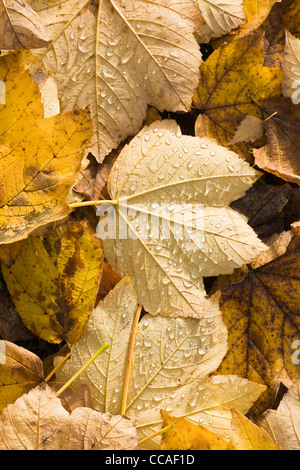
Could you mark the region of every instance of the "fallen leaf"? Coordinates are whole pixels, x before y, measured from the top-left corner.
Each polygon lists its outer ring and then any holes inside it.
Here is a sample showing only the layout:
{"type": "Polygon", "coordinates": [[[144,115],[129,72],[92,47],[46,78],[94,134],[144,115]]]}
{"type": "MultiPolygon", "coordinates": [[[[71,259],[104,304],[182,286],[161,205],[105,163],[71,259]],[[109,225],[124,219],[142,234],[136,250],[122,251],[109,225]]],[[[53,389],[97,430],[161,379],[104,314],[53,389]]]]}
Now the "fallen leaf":
{"type": "Polygon", "coordinates": [[[46,119],[43,118],[44,112],[38,85],[33,82],[29,73],[22,64],[22,54],[9,54],[0,59],[0,80],[4,80],[6,89],[6,105],[0,105],[0,127],[1,131],[0,146],[1,161],[0,166],[0,243],[11,243],[27,237],[29,233],[41,225],[64,218],[69,214],[70,210],[65,201],[70,188],[74,183],[80,169],[82,160],[85,154],[85,149],[92,134],[92,124],[89,109],[69,112],[46,119]]]}
{"type": "Polygon", "coordinates": [[[201,15],[193,0],[154,0],[150,3],[145,0],[140,0],[137,5],[134,0],[104,0],[98,4],[84,0],[66,1],[60,5],[54,0],[50,0],[45,7],[44,2],[30,1],[46,25],[51,42],[46,51],[41,51],[41,58],[47,70],[51,71],[57,80],[62,112],[91,104],[95,131],[92,143],[92,152],[99,162],[122,141],[130,135],[134,135],[139,131],[146,116],[148,103],[161,111],[188,111],[191,105],[193,93],[198,83],[201,58],[199,47],[193,34],[202,23],[201,15]]]}
{"type": "Polygon", "coordinates": [[[65,410],[55,392],[46,384],[41,384],[26,395],[21,396],[14,404],[8,405],[0,414],[0,450],[133,450],[137,448],[136,430],[129,420],[121,416],[115,416],[109,413],[101,414],[88,408],[78,407],[70,414],[65,410]]]}
{"type": "Polygon", "coordinates": [[[228,145],[231,146],[237,143],[246,142],[250,142],[254,143],[256,140],[260,140],[263,136],[264,129],[263,125],[263,121],[255,116],[247,115],[240,124],[238,128],[230,142],[228,142],[228,145]]]}
{"type": "Polygon", "coordinates": [[[108,206],[100,205],[97,214],[102,216],[106,211],[110,215],[100,220],[97,229],[98,236],[103,240],[105,256],[120,276],[130,275],[138,296],[138,300],[149,314],[201,317],[204,307],[206,294],[203,284],[203,276],[214,276],[230,272],[248,262],[265,248],[247,224],[246,218],[227,206],[235,199],[241,196],[260,175],[235,154],[217,145],[215,140],[182,135],[179,126],[173,120],[163,120],[143,129],[121,152],[111,171],[108,183],[108,191],[113,202],[107,201],[108,206]]]}
{"type": "Polygon", "coordinates": [[[34,335],[26,328],[22,322],[20,317],[17,313],[6,287],[3,283],[0,287],[0,335],[2,339],[15,343],[19,341],[26,341],[34,338],[34,335]]]}
{"type": "Polygon", "coordinates": [[[233,434],[231,438],[228,450],[243,450],[247,451],[251,450],[260,451],[267,451],[282,450],[279,446],[275,444],[266,431],[261,429],[248,419],[244,416],[236,409],[232,409],[232,421],[231,425],[233,434]]]}
{"type": "Polygon", "coordinates": [[[42,361],[34,354],[28,350],[13,343],[1,340],[0,357],[0,410],[10,403],[14,403],[16,399],[41,383],[44,377],[44,373],[42,361]]]}
{"type": "Polygon", "coordinates": [[[247,21],[246,15],[243,6],[243,0],[225,0],[196,0],[202,15],[206,23],[198,29],[197,34],[199,37],[199,42],[204,43],[208,42],[213,38],[223,36],[247,21]]]}
{"type": "MultiPolygon", "coordinates": [[[[247,381],[234,375],[228,376],[209,377],[221,361],[226,351],[226,333],[218,306],[218,295],[211,299],[203,319],[179,318],[145,315],[138,324],[136,332],[134,326],[138,306],[136,294],[128,278],[124,278],[98,305],[92,314],[79,341],[72,345],[70,358],[58,369],[56,376],[59,381],[67,381],[99,348],[105,340],[112,346],[90,365],[72,385],[76,388],[83,383],[87,383],[91,390],[95,407],[100,412],[122,413],[132,419],[138,430],[139,439],[148,437],[160,429],[161,423],[160,409],[173,413],[179,418],[188,416],[189,421],[197,424],[202,423],[207,429],[216,431],[223,438],[227,436],[230,426],[230,407],[235,406],[245,414],[264,389],[261,385],[247,381]],[[128,393],[125,387],[126,378],[130,378],[128,393]],[[132,363],[132,368],[129,376],[128,362],[132,363]],[[133,347],[132,362],[128,356],[133,347]]],[[[146,449],[158,448],[160,444],[159,436],[146,443],[146,449]]]]}
{"type": "MultiPolygon", "coordinates": [[[[207,135],[216,139],[219,144],[228,146],[244,118],[249,114],[263,120],[262,106],[267,98],[281,96],[281,82],[283,78],[283,72],[279,69],[271,69],[263,66],[264,58],[264,43],[262,34],[256,34],[237,40],[230,44],[225,44],[214,51],[200,67],[201,76],[199,85],[194,95],[193,101],[194,105],[201,113],[196,122],[195,131],[196,135],[207,135]]],[[[252,147],[248,144],[237,144],[231,148],[243,155],[246,159],[250,159],[249,151],[252,147]]]]}
{"type": "Polygon", "coordinates": [[[293,361],[293,345],[295,340],[300,340],[300,334],[299,261],[300,239],[295,235],[285,254],[265,265],[249,273],[242,282],[222,288],[220,306],[223,313],[223,317],[228,329],[229,337],[228,341],[229,345],[228,351],[217,373],[226,374],[234,372],[240,376],[267,385],[268,389],[262,395],[255,405],[254,415],[272,407],[276,393],[281,382],[288,387],[299,377],[299,368],[293,361]]]}
{"type": "Polygon", "coordinates": [[[286,31],[286,38],[283,61],[282,65],[284,73],[285,79],[282,83],[282,92],[285,97],[291,98],[294,104],[300,104],[300,39],[296,38],[288,31],[286,31]]]}
{"type": "Polygon", "coordinates": [[[247,20],[245,24],[241,24],[238,28],[215,42],[214,47],[217,47],[221,44],[225,42],[229,43],[237,39],[242,38],[247,36],[251,33],[257,30],[261,26],[268,16],[273,6],[277,3],[283,0],[244,0],[243,5],[244,10],[246,14],[247,20]]]}
{"type": "Polygon", "coordinates": [[[231,206],[246,216],[248,220],[248,224],[253,228],[260,238],[267,242],[270,237],[275,233],[280,233],[286,229],[290,229],[290,224],[300,218],[300,188],[294,188],[288,184],[282,185],[256,185],[249,189],[244,197],[232,203],[231,206]]]}
{"type": "Polygon", "coordinates": [[[45,27],[38,14],[29,6],[25,0],[1,0],[0,5],[0,50],[10,50],[29,49],[45,47],[48,43],[48,39],[45,27]]]}
{"type": "Polygon", "coordinates": [[[104,261],[103,266],[103,271],[99,288],[97,295],[97,299],[103,299],[115,286],[119,281],[120,283],[121,278],[112,267],[110,263],[108,261],[104,261]]]}
{"type": "Polygon", "coordinates": [[[163,409],[161,412],[163,422],[162,427],[164,428],[174,423],[175,427],[164,432],[162,436],[161,446],[161,450],[227,450],[228,446],[228,442],[217,436],[203,427],[192,423],[183,418],[176,418],[167,414],[163,409]]]}
{"type": "MultiPolygon", "coordinates": [[[[87,384],[83,384],[75,391],[69,387],[60,394],[61,403],[66,410],[70,413],[79,407],[83,407],[87,408],[94,409],[94,407],[91,392],[87,384]]],[[[50,385],[52,389],[57,393],[65,383],[51,382],[50,385]]]]}
{"type": "Polygon", "coordinates": [[[46,237],[40,237],[32,236],[25,240],[20,242],[21,246],[20,251],[14,262],[8,266],[2,261],[1,268],[6,284],[17,311],[26,327],[35,334],[49,342],[58,343],[66,339],[71,343],[79,338],[95,301],[102,273],[103,252],[101,242],[87,222],[69,222],[63,234],[54,233],[46,237]]]}
{"type": "Polygon", "coordinates": [[[277,410],[268,410],[259,424],[262,428],[266,430],[273,440],[279,444],[283,450],[300,450],[300,380],[297,380],[289,389],[287,393],[285,394],[278,407],[277,410]]]}
{"type": "Polygon", "coordinates": [[[259,149],[254,149],[255,162],[257,166],[286,180],[300,185],[300,136],[299,132],[300,124],[300,105],[295,105],[287,98],[282,97],[279,99],[268,100],[265,104],[265,114],[271,118],[265,121],[264,125],[267,135],[267,145],[259,149]]]}
{"type": "Polygon", "coordinates": [[[282,0],[282,3],[275,3],[269,15],[261,27],[265,34],[265,49],[266,53],[265,58],[265,66],[270,67],[281,67],[285,44],[285,30],[287,30],[296,37],[300,37],[300,24],[299,20],[300,16],[300,6],[299,2],[292,0],[282,0]]]}

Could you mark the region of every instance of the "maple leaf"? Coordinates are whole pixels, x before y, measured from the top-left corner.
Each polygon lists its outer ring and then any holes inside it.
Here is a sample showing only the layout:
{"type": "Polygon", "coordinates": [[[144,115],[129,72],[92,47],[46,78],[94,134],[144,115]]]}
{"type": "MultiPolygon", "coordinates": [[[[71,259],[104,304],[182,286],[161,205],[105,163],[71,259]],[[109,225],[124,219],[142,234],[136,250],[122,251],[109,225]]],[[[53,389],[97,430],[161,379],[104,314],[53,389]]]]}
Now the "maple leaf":
{"type": "Polygon", "coordinates": [[[108,183],[108,192],[112,199],[111,210],[114,204],[116,209],[115,233],[107,233],[106,226],[112,220],[108,217],[100,221],[97,228],[98,236],[103,239],[105,256],[121,276],[130,275],[138,295],[139,302],[149,313],[156,314],[201,317],[206,295],[203,285],[203,276],[215,276],[222,273],[228,273],[249,261],[265,247],[247,224],[245,218],[228,206],[231,202],[242,195],[260,175],[235,154],[219,146],[211,139],[182,136],[179,126],[173,121],[163,120],[145,128],[122,150],[111,171],[108,183]],[[125,237],[124,226],[127,233],[125,237]]]}
{"type": "Polygon", "coordinates": [[[48,39],[45,27],[37,13],[23,0],[1,0],[0,5],[0,50],[10,50],[29,49],[45,47],[48,43],[48,39]]]}
{"type": "Polygon", "coordinates": [[[44,111],[38,85],[32,81],[30,74],[22,65],[22,54],[10,54],[0,59],[0,80],[4,81],[6,89],[6,104],[0,104],[0,127],[1,131],[0,148],[0,243],[11,243],[27,237],[29,233],[41,225],[66,217],[71,212],[65,201],[69,190],[78,174],[85,153],[85,149],[92,134],[92,124],[89,109],[69,112],[46,119],[43,118],[44,111]]]}
{"type": "Polygon", "coordinates": [[[213,38],[223,36],[247,21],[244,9],[243,8],[243,0],[226,0],[228,1],[220,0],[196,0],[205,22],[205,24],[196,32],[199,37],[199,42],[202,43],[209,42],[213,38]]]}
{"type": "Polygon", "coordinates": [[[268,17],[271,10],[274,5],[279,2],[279,3],[283,0],[244,0],[243,5],[244,10],[248,21],[242,23],[238,28],[234,30],[229,34],[215,41],[214,46],[217,47],[221,44],[233,42],[234,40],[248,36],[251,33],[259,29],[259,28],[268,17]]]}
{"type": "Polygon", "coordinates": [[[39,384],[44,379],[44,373],[42,361],[36,355],[24,348],[16,345],[14,343],[1,340],[0,363],[0,411],[8,404],[12,403],[23,394],[28,392],[32,388],[39,384]],[[2,353],[6,357],[2,358],[2,353]]]}
{"type": "Polygon", "coordinates": [[[229,446],[228,445],[228,450],[249,450],[264,451],[268,450],[271,451],[278,450],[282,450],[279,446],[275,444],[271,438],[265,430],[260,428],[247,418],[243,415],[236,409],[232,409],[232,421],[231,423],[232,435],[229,446]]]}
{"type": "Polygon", "coordinates": [[[108,413],[101,414],[86,407],[78,407],[70,414],[65,410],[56,394],[47,384],[43,383],[21,397],[13,404],[8,405],[0,414],[0,450],[132,450],[137,448],[136,430],[129,420],[121,416],[116,416],[108,413]]]}
{"type": "Polygon", "coordinates": [[[281,97],[280,99],[276,99],[268,100],[265,105],[265,113],[269,118],[263,123],[267,134],[267,145],[259,149],[254,149],[255,163],[261,168],[269,172],[273,173],[286,180],[300,185],[300,137],[299,133],[300,117],[300,105],[293,105],[290,99],[281,97]]]}
{"type": "Polygon", "coordinates": [[[101,242],[87,222],[69,222],[62,234],[54,233],[46,237],[32,236],[25,240],[20,242],[18,256],[10,262],[8,267],[3,261],[1,267],[6,284],[18,313],[29,330],[49,342],[58,343],[65,339],[72,343],[79,338],[95,301],[102,273],[103,252],[101,242]],[[30,276],[25,274],[29,272],[30,276]]]}
{"type": "Polygon", "coordinates": [[[295,235],[290,244],[285,254],[267,264],[249,272],[242,282],[222,288],[220,304],[224,320],[228,328],[229,337],[228,341],[229,345],[228,351],[222,363],[217,372],[227,374],[233,371],[242,377],[266,384],[268,388],[255,405],[254,414],[271,407],[281,381],[286,386],[290,386],[299,376],[299,367],[293,363],[293,342],[300,338],[299,285],[299,256],[300,242],[299,237],[295,235]]]}
{"type": "Polygon", "coordinates": [[[60,5],[54,0],[50,0],[45,8],[44,2],[31,2],[45,24],[51,41],[46,51],[41,51],[41,57],[47,70],[51,70],[57,81],[62,112],[91,104],[95,130],[92,152],[99,161],[129,135],[133,135],[139,131],[146,116],[147,104],[154,106],[159,110],[178,111],[187,111],[190,107],[193,93],[198,83],[201,58],[199,47],[193,34],[202,23],[201,15],[193,0],[155,0],[151,2],[141,0],[137,3],[133,0],[104,0],[98,3],[84,0],[66,1],[60,5]]]}
{"type": "MultiPolygon", "coordinates": [[[[264,43],[262,34],[254,34],[224,45],[215,50],[200,67],[201,76],[199,85],[193,99],[194,106],[202,113],[197,120],[195,130],[197,136],[207,135],[215,138],[220,145],[228,146],[242,120],[249,114],[263,120],[262,105],[267,98],[281,96],[281,82],[283,78],[283,72],[279,69],[271,69],[263,66],[264,58],[264,43]]],[[[231,148],[249,159],[249,145],[239,144],[231,148]]]]}
{"type": "Polygon", "coordinates": [[[169,429],[162,434],[161,450],[228,450],[228,442],[222,439],[202,426],[194,424],[183,418],[176,418],[161,410],[163,428],[167,427],[173,424],[176,424],[174,428],[169,429]]]}
{"type": "MultiPolygon", "coordinates": [[[[218,296],[211,299],[203,319],[179,318],[145,315],[137,325],[139,311],[136,294],[128,278],[124,278],[98,305],[92,314],[79,341],[72,345],[70,358],[56,371],[56,376],[59,381],[67,381],[94,353],[105,340],[112,346],[90,365],[73,384],[75,388],[86,382],[91,390],[95,407],[98,411],[125,414],[135,423],[140,438],[144,438],[159,430],[161,422],[160,409],[169,412],[173,410],[176,417],[187,417],[193,423],[201,423],[210,430],[214,429],[223,438],[228,436],[228,426],[230,422],[230,406],[236,406],[242,413],[246,413],[265,387],[233,375],[210,378],[209,374],[215,370],[226,351],[226,333],[218,306],[218,296]]],[[[157,448],[160,438],[156,437],[147,442],[147,448],[157,448]]]]}
{"type": "Polygon", "coordinates": [[[297,380],[289,389],[282,399],[277,409],[275,410],[267,410],[259,424],[262,428],[266,430],[271,437],[280,445],[283,450],[300,450],[300,380],[297,380]]]}

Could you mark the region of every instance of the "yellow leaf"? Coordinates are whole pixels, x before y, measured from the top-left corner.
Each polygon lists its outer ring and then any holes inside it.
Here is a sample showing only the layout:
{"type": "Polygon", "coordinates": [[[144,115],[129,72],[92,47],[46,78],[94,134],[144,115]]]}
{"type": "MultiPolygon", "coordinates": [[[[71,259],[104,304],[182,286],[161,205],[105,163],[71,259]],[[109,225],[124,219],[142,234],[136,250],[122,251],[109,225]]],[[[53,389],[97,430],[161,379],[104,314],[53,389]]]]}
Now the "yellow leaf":
{"type": "MultiPolygon", "coordinates": [[[[220,47],[212,53],[200,68],[201,76],[199,85],[194,96],[194,105],[201,113],[196,124],[196,135],[200,136],[204,133],[216,139],[219,144],[227,146],[244,118],[249,114],[263,120],[262,106],[267,98],[281,95],[281,82],[283,78],[283,72],[279,69],[270,69],[263,66],[264,58],[264,48],[263,35],[251,35],[220,47]]],[[[248,144],[231,146],[237,152],[247,156],[248,144]]]]}
{"type": "Polygon", "coordinates": [[[23,394],[28,392],[32,388],[41,383],[44,377],[44,373],[42,361],[36,355],[29,351],[8,341],[1,341],[0,358],[0,411],[8,404],[12,403],[23,394]]]}
{"type": "Polygon", "coordinates": [[[102,263],[103,259],[102,244],[90,226],[85,222],[70,222],[65,233],[61,236],[54,234],[48,237],[38,237],[32,236],[25,240],[20,242],[20,251],[13,264],[7,265],[2,261],[2,272],[7,286],[17,311],[25,325],[35,334],[49,342],[58,343],[65,339],[72,343],[79,338],[95,301],[102,272],[102,263]]]}
{"type": "Polygon", "coordinates": [[[11,243],[27,237],[29,233],[39,226],[55,220],[62,219],[71,212],[65,201],[69,190],[78,174],[87,144],[92,135],[92,123],[89,109],[74,111],[44,119],[44,111],[38,84],[34,83],[29,73],[22,64],[22,53],[5,55],[0,61],[0,79],[5,83],[5,104],[0,104],[0,239],[0,243],[11,243]]]}
{"type": "Polygon", "coordinates": [[[238,411],[237,409],[233,408],[232,411],[232,421],[231,425],[233,434],[229,445],[228,450],[258,450],[262,451],[271,450],[282,450],[277,444],[276,445],[270,437],[267,432],[257,426],[238,411]]]}
{"type": "Polygon", "coordinates": [[[175,427],[165,432],[162,437],[161,446],[161,450],[227,450],[229,443],[201,426],[192,423],[183,418],[178,418],[170,416],[164,411],[162,409],[161,414],[163,422],[162,426],[165,427],[175,422],[175,427]]]}
{"type": "Polygon", "coordinates": [[[150,0],[103,0],[99,2],[83,0],[66,0],[61,3],[54,0],[30,0],[29,2],[40,15],[46,26],[50,39],[50,43],[47,49],[38,52],[47,70],[52,72],[58,85],[62,111],[73,109],[80,103],[84,106],[91,104],[94,121],[94,135],[92,141],[92,151],[96,159],[101,162],[107,154],[129,136],[134,135],[139,131],[146,116],[148,104],[154,106],[160,111],[188,111],[191,106],[192,97],[199,79],[199,67],[202,61],[200,50],[194,35],[203,22],[194,0],[150,0]]]}
{"type": "Polygon", "coordinates": [[[285,254],[265,265],[250,272],[242,282],[225,287],[221,289],[222,293],[220,303],[224,321],[227,326],[229,334],[229,349],[217,373],[226,374],[234,372],[240,376],[268,385],[268,390],[264,392],[256,404],[256,409],[252,412],[260,412],[272,407],[276,393],[281,382],[288,387],[299,377],[299,367],[293,359],[293,346],[300,338],[300,279],[299,275],[300,261],[299,253],[300,247],[300,239],[295,234],[285,254]]]}

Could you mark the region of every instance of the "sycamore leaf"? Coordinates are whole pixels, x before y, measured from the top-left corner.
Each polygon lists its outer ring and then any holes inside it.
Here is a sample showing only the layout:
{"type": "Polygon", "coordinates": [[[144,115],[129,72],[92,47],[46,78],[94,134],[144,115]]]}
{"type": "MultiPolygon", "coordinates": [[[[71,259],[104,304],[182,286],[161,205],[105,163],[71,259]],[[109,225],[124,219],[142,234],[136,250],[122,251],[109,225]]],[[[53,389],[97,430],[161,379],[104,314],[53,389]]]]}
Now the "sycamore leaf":
{"type": "MultiPolygon", "coordinates": [[[[179,318],[145,315],[136,327],[136,311],[138,306],[136,294],[128,278],[124,278],[98,305],[92,314],[79,341],[72,345],[71,356],[56,373],[58,380],[65,381],[72,377],[79,367],[89,359],[105,340],[112,346],[90,365],[73,384],[75,388],[86,382],[91,390],[95,407],[100,412],[124,413],[133,420],[138,430],[139,438],[144,438],[159,430],[161,425],[160,408],[179,417],[186,417],[193,423],[202,423],[207,429],[216,431],[222,438],[227,437],[230,424],[230,407],[235,406],[245,414],[264,389],[261,385],[245,380],[234,375],[228,376],[209,377],[221,361],[226,351],[226,333],[218,306],[218,295],[211,299],[203,319],[179,318]],[[125,386],[129,378],[128,390],[125,386]],[[133,367],[129,375],[131,362],[133,367]],[[132,361],[129,359],[133,351],[132,361]]],[[[160,440],[159,436],[147,442],[146,448],[158,448],[160,440]]]]}
{"type": "Polygon", "coordinates": [[[231,425],[232,431],[232,435],[229,446],[228,445],[228,450],[246,450],[267,451],[282,450],[279,446],[275,444],[266,431],[265,431],[257,426],[251,421],[244,416],[236,409],[232,409],[232,421],[231,425]]]}
{"type": "Polygon", "coordinates": [[[29,49],[45,47],[48,43],[48,39],[45,27],[38,14],[27,4],[25,0],[0,0],[0,50],[10,50],[29,49]]]}
{"type": "Polygon", "coordinates": [[[44,377],[44,373],[42,361],[36,355],[24,348],[7,341],[1,341],[0,358],[0,411],[7,405],[13,402],[23,394],[26,393],[37,385],[41,383],[44,377]]]}
{"type": "Polygon", "coordinates": [[[243,6],[243,0],[196,0],[204,19],[205,23],[197,32],[200,44],[208,42],[213,38],[219,37],[231,32],[231,30],[236,28],[247,21],[246,15],[243,6]]]}
{"type": "Polygon", "coordinates": [[[38,85],[33,82],[29,73],[22,64],[22,54],[9,54],[0,59],[0,80],[4,81],[6,89],[6,104],[0,104],[0,228],[0,243],[11,243],[27,237],[29,233],[41,225],[66,217],[70,211],[65,201],[69,190],[77,176],[85,153],[85,149],[92,134],[92,124],[89,109],[69,112],[46,119],[43,118],[44,112],[38,85]]]}
{"type": "MultiPolygon", "coordinates": [[[[121,276],[130,275],[138,296],[138,300],[150,314],[201,317],[205,301],[205,291],[203,285],[203,276],[215,276],[219,274],[232,272],[234,268],[244,265],[265,248],[247,223],[245,218],[228,206],[231,202],[242,195],[260,175],[234,153],[217,145],[213,139],[183,136],[175,120],[154,122],[150,127],[145,127],[121,152],[111,171],[108,183],[108,191],[116,207],[110,206],[109,216],[100,221],[97,228],[98,236],[103,239],[105,256],[121,276]]],[[[98,216],[108,210],[99,206],[98,216]]]]}
{"type": "Polygon", "coordinates": [[[161,443],[161,450],[227,450],[228,446],[228,442],[215,435],[202,426],[194,424],[183,418],[175,418],[162,410],[161,413],[163,422],[162,426],[164,428],[174,423],[175,427],[164,432],[161,443]]]}
{"type": "Polygon", "coordinates": [[[91,104],[95,129],[92,152],[99,161],[129,135],[134,135],[139,131],[146,116],[147,103],[162,111],[186,111],[190,108],[193,93],[198,83],[201,58],[199,47],[193,34],[202,23],[201,15],[193,0],[151,0],[141,0],[137,3],[133,0],[104,0],[98,3],[84,0],[70,0],[58,4],[55,0],[51,0],[46,4],[42,1],[30,1],[46,25],[51,42],[46,51],[41,51],[41,57],[47,70],[51,70],[58,84],[62,112],[91,104]]]}
{"type": "MultiPolygon", "coordinates": [[[[267,98],[281,96],[281,82],[283,78],[283,72],[279,69],[270,69],[263,66],[264,58],[264,43],[262,34],[256,34],[237,40],[230,44],[226,44],[220,47],[212,53],[200,68],[201,75],[200,82],[193,99],[194,105],[202,113],[196,123],[196,135],[206,135],[216,138],[219,144],[228,146],[242,120],[249,114],[263,120],[262,106],[267,98]]],[[[238,144],[232,148],[246,157],[250,146],[238,144]]]]}
{"type": "Polygon", "coordinates": [[[295,105],[300,103],[300,39],[296,38],[288,31],[286,31],[286,40],[284,52],[284,56],[282,65],[284,73],[285,79],[282,83],[282,92],[285,97],[290,97],[295,105]]]}
{"type": "Polygon", "coordinates": [[[282,399],[277,409],[278,410],[268,410],[265,414],[260,424],[261,427],[266,430],[273,440],[279,444],[283,450],[300,450],[300,380],[297,380],[289,389],[282,399]]]}
{"type": "Polygon", "coordinates": [[[229,43],[237,39],[242,38],[247,36],[251,33],[257,30],[267,18],[273,6],[278,2],[280,3],[283,0],[244,0],[243,5],[244,10],[247,18],[247,21],[240,25],[237,29],[233,31],[229,34],[223,37],[216,41],[215,46],[217,46],[226,42],[229,43]]]}
{"type": "Polygon", "coordinates": [[[299,367],[293,359],[293,344],[300,340],[300,294],[299,261],[300,239],[295,234],[285,254],[269,263],[250,272],[242,282],[222,288],[220,304],[224,320],[228,328],[229,338],[229,349],[220,367],[217,372],[225,374],[234,372],[241,376],[267,385],[268,389],[255,405],[258,411],[264,411],[272,406],[276,393],[281,382],[286,386],[290,386],[293,382],[299,378],[299,367]]]}
{"type": "Polygon", "coordinates": [[[6,284],[17,311],[25,325],[35,334],[49,342],[59,343],[65,339],[72,343],[79,338],[95,301],[102,273],[103,252],[101,242],[87,222],[69,222],[64,233],[61,235],[54,233],[46,237],[32,236],[25,240],[20,242],[20,250],[15,260],[8,266],[2,261],[1,268],[6,284]]]}
{"type": "Polygon", "coordinates": [[[276,99],[268,100],[265,105],[265,112],[270,118],[265,120],[264,125],[267,135],[267,145],[259,149],[254,149],[255,164],[269,172],[273,173],[286,180],[300,185],[300,136],[299,132],[300,124],[300,104],[296,105],[292,104],[291,99],[281,97],[280,99],[276,99]]]}
{"type": "Polygon", "coordinates": [[[42,384],[21,397],[13,404],[8,405],[0,414],[0,450],[132,450],[137,448],[136,430],[129,420],[121,416],[116,416],[108,413],[102,414],[88,408],[78,407],[70,414],[65,410],[55,392],[47,384],[42,384]]]}

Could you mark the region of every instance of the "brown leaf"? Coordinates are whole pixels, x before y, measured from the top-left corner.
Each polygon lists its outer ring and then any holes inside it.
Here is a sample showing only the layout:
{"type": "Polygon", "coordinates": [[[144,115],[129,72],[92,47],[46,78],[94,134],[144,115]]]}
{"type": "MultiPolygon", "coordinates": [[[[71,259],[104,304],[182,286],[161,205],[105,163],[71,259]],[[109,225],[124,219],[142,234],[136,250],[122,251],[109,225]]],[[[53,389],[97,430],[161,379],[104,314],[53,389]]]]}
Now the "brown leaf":
{"type": "Polygon", "coordinates": [[[290,99],[281,97],[282,98],[268,100],[265,105],[265,111],[266,117],[272,116],[276,112],[274,116],[264,122],[264,126],[268,137],[267,146],[254,150],[255,162],[259,167],[280,177],[288,181],[300,184],[300,109],[300,105],[293,105],[290,99]]]}
{"type": "Polygon", "coordinates": [[[0,49],[5,50],[14,50],[40,48],[47,46],[48,42],[49,42],[45,27],[39,15],[29,6],[25,0],[0,0],[0,49]]]}
{"type": "MultiPolygon", "coordinates": [[[[94,407],[91,392],[89,386],[86,384],[81,384],[75,392],[70,386],[60,394],[60,397],[62,404],[66,410],[70,413],[74,410],[79,407],[86,407],[94,410],[94,407]]],[[[57,393],[64,384],[65,383],[55,382],[52,384],[51,382],[51,388],[57,393]]]]}
{"type": "Polygon", "coordinates": [[[137,448],[136,429],[129,419],[108,413],[102,414],[91,409],[81,407],[77,408],[70,414],[65,410],[56,394],[47,384],[43,383],[18,399],[15,403],[7,406],[0,415],[0,450],[107,450],[133,450],[137,448]]]}
{"type": "Polygon", "coordinates": [[[300,4],[298,1],[290,0],[282,0],[282,3],[275,3],[268,17],[261,27],[261,29],[265,31],[265,48],[266,52],[265,59],[265,66],[270,67],[281,67],[285,43],[285,29],[297,37],[300,37],[300,4]]]}

